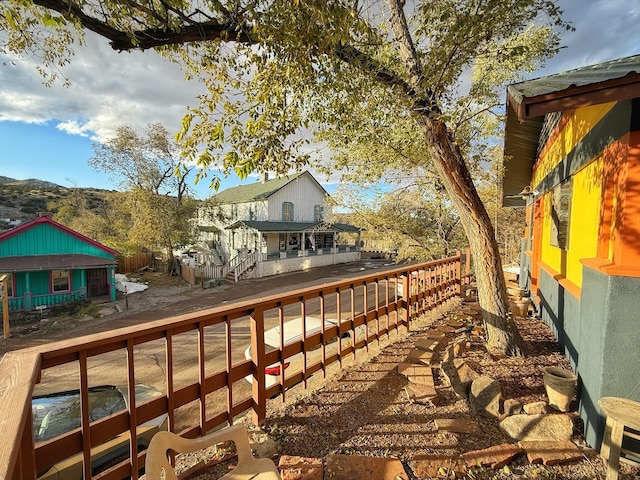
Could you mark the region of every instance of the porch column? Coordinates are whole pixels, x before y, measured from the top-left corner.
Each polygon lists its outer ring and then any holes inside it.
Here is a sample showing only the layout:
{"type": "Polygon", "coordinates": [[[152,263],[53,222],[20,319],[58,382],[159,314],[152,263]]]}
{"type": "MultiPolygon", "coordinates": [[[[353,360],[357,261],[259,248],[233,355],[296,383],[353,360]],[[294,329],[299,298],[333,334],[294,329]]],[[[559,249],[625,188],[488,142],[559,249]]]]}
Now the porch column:
{"type": "Polygon", "coordinates": [[[81,268],[80,273],[80,284],[79,288],[80,294],[81,297],[86,298],[87,296],[87,291],[86,270],[81,268]]]}
{"type": "Polygon", "coordinates": [[[30,287],[30,276],[28,271],[26,272],[25,273],[25,283],[24,304],[24,308],[27,312],[32,310],[32,293],[30,287]]]}
{"type": "Polygon", "coordinates": [[[110,287],[111,301],[115,301],[116,299],[116,294],[115,273],[115,268],[114,266],[110,266],[107,270],[108,276],[108,286],[110,287]]]}

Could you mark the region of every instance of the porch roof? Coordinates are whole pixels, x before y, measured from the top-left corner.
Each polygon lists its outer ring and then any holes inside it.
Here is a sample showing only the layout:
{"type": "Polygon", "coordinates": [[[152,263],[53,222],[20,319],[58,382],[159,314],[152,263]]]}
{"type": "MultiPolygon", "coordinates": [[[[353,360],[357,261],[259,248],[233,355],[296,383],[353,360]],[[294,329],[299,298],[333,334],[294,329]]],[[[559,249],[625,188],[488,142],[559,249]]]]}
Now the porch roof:
{"type": "Polygon", "coordinates": [[[345,232],[358,232],[360,229],[351,225],[339,223],[332,224],[324,222],[282,222],[266,221],[242,220],[235,223],[226,228],[231,230],[239,228],[243,226],[255,229],[261,232],[297,232],[308,231],[345,232]]]}
{"type": "Polygon", "coordinates": [[[0,271],[5,273],[25,271],[41,271],[67,269],[96,268],[110,266],[118,264],[116,260],[106,258],[80,254],[53,254],[49,255],[13,256],[0,258],[0,271]]]}

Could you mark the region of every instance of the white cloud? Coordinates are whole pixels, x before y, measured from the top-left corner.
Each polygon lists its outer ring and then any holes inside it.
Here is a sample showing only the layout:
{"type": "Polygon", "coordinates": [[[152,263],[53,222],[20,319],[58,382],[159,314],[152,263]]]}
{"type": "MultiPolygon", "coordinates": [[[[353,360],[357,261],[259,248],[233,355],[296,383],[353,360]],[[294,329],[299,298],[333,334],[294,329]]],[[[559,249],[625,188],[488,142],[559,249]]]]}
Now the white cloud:
{"type": "Polygon", "coordinates": [[[107,41],[90,33],[86,34],[87,47],[76,47],[76,54],[71,63],[60,72],[71,81],[71,86],[66,88],[60,80],[48,88],[44,86],[32,60],[0,59],[13,61],[0,68],[0,119],[32,123],[43,123],[54,120],[58,128],[69,133],[104,139],[112,136],[117,126],[128,125],[140,130],[149,123],[160,122],[172,131],[177,131],[187,106],[196,103],[196,95],[203,89],[200,85],[186,81],[178,66],[152,52],[117,53],[110,48],[107,41]]]}
{"type": "MultiPolygon", "coordinates": [[[[68,133],[103,140],[112,136],[118,126],[129,125],[141,131],[150,122],[161,122],[171,131],[177,131],[187,106],[197,104],[197,96],[203,88],[198,82],[187,82],[178,66],[152,52],[118,53],[110,48],[106,40],[88,32],[86,36],[87,47],[76,47],[76,56],[62,72],[71,82],[71,87],[65,88],[60,81],[49,88],[43,86],[32,60],[13,61],[9,58],[0,56],[0,62],[7,61],[8,66],[0,66],[0,119],[40,124],[53,120],[57,128],[68,133]]],[[[577,32],[565,32],[563,42],[567,47],[544,68],[531,76],[536,77],[640,52],[640,5],[626,0],[560,0],[559,4],[565,11],[565,18],[573,22],[577,32]]],[[[323,161],[331,156],[325,148],[322,152],[323,161]]]]}
{"type": "Polygon", "coordinates": [[[575,32],[564,32],[562,41],[563,49],[542,70],[535,73],[531,78],[569,70],[640,53],[640,31],[637,26],[640,22],[640,4],[626,0],[559,0],[558,4],[564,11],[564,19],[570,21],[575,28],[575,32]]]}

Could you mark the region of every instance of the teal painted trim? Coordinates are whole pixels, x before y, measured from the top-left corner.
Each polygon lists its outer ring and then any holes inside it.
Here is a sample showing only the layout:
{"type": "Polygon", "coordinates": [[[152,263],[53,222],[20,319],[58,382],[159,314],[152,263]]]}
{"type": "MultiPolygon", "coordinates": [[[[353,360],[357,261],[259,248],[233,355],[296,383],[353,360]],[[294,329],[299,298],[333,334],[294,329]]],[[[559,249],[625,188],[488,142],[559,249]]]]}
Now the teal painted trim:
{"type": "Polygon", "coordinates": [[[108,277],[108,284],[110,288],[111,300],[112,301],[116,301],[117,289],[116,291],[115,272],[115,268],[114,266],[110,266],[107,271],[108,277]]]}
{"type": "Polygon", "coordinates": [[[33,295],[32,300],[32,309],[38,306],[54,307],[75,301],[82,300],[85,296],[82,291],[72,291],[46,295],[33,295]]]}
{"type": "Polygon", "coordinates": [[[558,185],[592,160],[610,145],[621,138],[630,131],[632,106],[631,101],[623,101],[617,103],[583,138],[537,185],[532,189],[543,194],[558,185]]]}
{"type": "Polygon", "coordinates": [[[23,296],[21,297],[13,297],[9,299],[8,300],[8,305],[9,311],[20,311],[24,310],[24,306],[25,300],[23,296]]]}

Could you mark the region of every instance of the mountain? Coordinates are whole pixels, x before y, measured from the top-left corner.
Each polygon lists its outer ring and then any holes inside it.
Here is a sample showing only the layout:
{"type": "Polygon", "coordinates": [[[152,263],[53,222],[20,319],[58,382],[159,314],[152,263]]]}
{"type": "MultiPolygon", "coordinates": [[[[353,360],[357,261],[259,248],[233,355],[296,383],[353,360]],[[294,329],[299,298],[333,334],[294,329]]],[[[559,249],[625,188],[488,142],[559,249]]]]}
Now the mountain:
{"type": "Polygon", "coordinates": [[[10,177],[0,176],[0,185],[10,185],[30,187],[39,188],[66,188],[52,182],[36,179],[32,179],[18,180],[10,177]]]}
{"type": "Polygon", "coordinates": [[[72,195],[80,194],[85,197],[90,208],[98,208],[107,190],[88,188],[67,188],[48,181],[36,179],[18,180],[0,175],[0,232],[38,217],[39,213],[49,211],[48,205],[52,202],[57,202],[72,195]]]}

